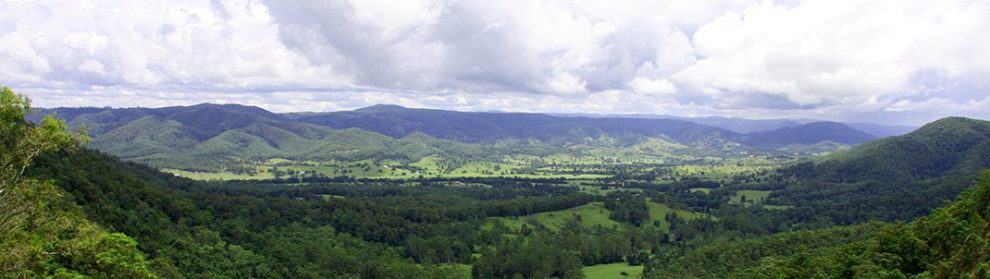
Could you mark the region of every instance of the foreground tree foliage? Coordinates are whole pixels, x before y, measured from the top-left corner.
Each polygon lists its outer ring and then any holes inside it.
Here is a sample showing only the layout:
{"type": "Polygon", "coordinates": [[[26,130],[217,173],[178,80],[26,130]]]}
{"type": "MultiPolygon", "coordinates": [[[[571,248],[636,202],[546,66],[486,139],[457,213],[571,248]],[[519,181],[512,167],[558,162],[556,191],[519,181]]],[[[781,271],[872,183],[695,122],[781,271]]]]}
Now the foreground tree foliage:
{"type": "Polygon", "coordinates": [[[144,254],[137,249],[135,240],[123,234],[109,232],[87,219],[81,208],[65,197],[65,193],[50,183],[24,175],[36,157],[46,152],[64,153],[74,146],[76,139],[84,139],[84,135],[75,136],[65,132],[65,124],[48,116],[37,125],[30,124],[23,118],[30,109],[28,98],[16,94],[6,87],[0,87],[0,277],[19,278],[52,276],[61,278],[74,277],[121,278],[156,278],[149,268],[144,254]]]}

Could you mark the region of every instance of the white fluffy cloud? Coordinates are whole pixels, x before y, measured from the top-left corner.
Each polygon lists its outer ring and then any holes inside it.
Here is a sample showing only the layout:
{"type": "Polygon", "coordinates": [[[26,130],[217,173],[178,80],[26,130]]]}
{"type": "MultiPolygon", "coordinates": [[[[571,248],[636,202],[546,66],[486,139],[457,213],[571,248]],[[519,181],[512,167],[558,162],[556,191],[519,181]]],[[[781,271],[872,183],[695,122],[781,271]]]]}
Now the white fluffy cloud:
{"type": "Polygon", "coordinates": [[[963,114],[988,117],[987,89],[990,85],[990,49],[981,44],[990,38],[990,1],[847,0],[761,1],[740,0],[588,1],[539,0],[533,1],[432,0],[391,1],[375,0],[246,0],[180,1],[150,0],[119,2],[98,0],[80,1],[0,1],[0,82],[29,93],[42,105],[170,105],[208,101],[249,103],[280,111],[343,109],[378,103],[395,103],[413,106],[482,110],[629,113],[714,114],[755,117],[808,117],[854,120],[863,116],[912,117],[901,122],[919,122],[948,113],[936,108],[966,109],[963,114]]]}
{"type": "Polygon", "coordinates": [[[703,26],[694,34],[693,42],[703,59],[673,76],[675,80],[688,84],[705,93],[719,96],[758,93],[777,94],[798,105],[849,104],[881,96],[888,97],[917,94],[913,77],[923,71],[931,71],[955,79],[985,78],[990,68],[990,48],[973,47],[984,41],[990,41],[990,6],[987,1],[849,1],[809,0],[792,7],[766,2],[749,7],[741,12],[729,12],[703,26]]]}
{"type": "Polygon", "coordinates": [[[332,65],[319,65],[286,48],[277,38],[278,32],[265,6],[252,1],[190,2],[146,0],[121,3],[113,1],[48,1],[30,2],[10,1],[0,3],[0,66],[0,82],[17,87],[36,88],[71,88],[85,90],[93,86],[113,86],[181,90],[187,88],[212,88],[218,90],[273,87],[322,87],[348,84],[347,74],[334,72],[332,65]]]}

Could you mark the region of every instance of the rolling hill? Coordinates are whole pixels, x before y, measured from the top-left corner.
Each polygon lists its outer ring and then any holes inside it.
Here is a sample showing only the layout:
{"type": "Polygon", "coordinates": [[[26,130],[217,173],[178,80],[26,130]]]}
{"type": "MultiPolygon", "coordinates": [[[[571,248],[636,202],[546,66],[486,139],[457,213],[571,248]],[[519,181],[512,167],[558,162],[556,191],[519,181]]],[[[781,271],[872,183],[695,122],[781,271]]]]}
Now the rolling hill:
{"type": "Polygon", "coordinates": [[[487,153],[482,147],[441,140],[419,134],[413,134],[400,138],[393,138],[376,133],[357,129],[338,130],[320,126],[288,120],[282,116],[254,107],[234,105],[220,105],[204,104],[187,107],[110,109],[78,114],[62,113],[62,109],[53,110],[58,116],[77,115],[73,118],[65,117],[71,126],[85,126],[92,139],[92,147],[125,159],[149,164],[159,167],[190,169],[207,169],[228,168],[244,161],[284,158],[304,160],[346,160],[381,159],[414,160],[430,155],[466,156],[482,156],[487,153]]]}
{"type": "Polygon", "coordinates": [[[545,142],[561,144],[579,141],[588,138],[611,137],[625,143],[630,143],[642,137],[665,137],[680,143],[691,144],[700,144],[713,138],[728,139],[735,137],[736,133],[726,130],[685,121],[664,119],[563,117],[529,113],[509,113],[465,112],[425,109],[415,109],[392,105],[378,105],[351,111],[310,114],[294,114],[289,116],[303,122],[326,126],[339,129],[350,128],[357,128],[380,133],[394,137],[401,137],[414,132],[420,132],[439,138],[474,143],[488,143],[506,139],[535,139],[545,142]]]}
{"type": "Polygon", "coordinates": [[[864,144],[855,148],[830,155],[815,165],[815,171],[808,176],[813,179],[834,182],[857,180],[871,180],[888,181],[929,179],[949,175],[956,175],[974,172],[990,166],[990,121],[979,120],[959,117],[949,117],[928,124],[911,133],[902,136],[887,138],[864,144]]]}
{"type": "MultiPolygon", "coordinates": [[[[789,119],[785,118],[767,119],[744,118],[715,116],[687,117],[683,116],[638,114],[593,114],[571,113],[560,113],[551,115],[566,117],[622,118],[667,119],[672,119],[683,120],[724,129],[743,134],[757,132],[771,131],[787,127],[795,127],[814,122],[829,122],[820,120],[808,119],[789,119]]],[[[864,132],[878,138],[902,135],[910,132],[917,128],[916,126],[882,124],[861,122],[842,122],[854,129],[864,132]]]]}
{"type": "MultiPolygon", "coordinates": [[[[740,133],[687,120],[664,118],[554,116],[542,114],[524,113],[463,112],[425,109],[415,109],[392,105],[377,105],[352,111],[300,114],[290,114],[286,116],[304,122],[336,128],[358,128],[397,137],[417,131],[439,138],[470,142],[490,142],[502,139],[521,139],[530,138],[553,143],[573,141],[583,138],[597,138],[603,136],[618,139],[625,143],[643,138],[660,137],[667,138],[682,144],[698,146],[714,145],[723,142],[738,142],[754,147],[762,147],[795,144],[811,144],[829,141],[846,144],[858,144],[875,138],[841,123],[831,122],[811,123],[802,125],[790,122],[774,121],[760,125],[780,125],[777,129],[765,132],[740,133]]],[[[749,121],[721,121],[727,126],[749,121]]]]}
{"type": "Polygon", "coordinates": [[[741,154],[752,152],[773,152],[781,146],[810,146],[820,143],[857,144],[873,137],[839,123],[813,123],[771,131],[742,134],[723,129],[681,120],[669,119],[565,117],[526,113],[493,113],[414,109],[388,105],[380,105],[344,112],[278,114],[256,107],[237,105],[200,104],[185,107],[145,108],[63,108],[38,110],[33,117],[54,113],[74,127],[85,127],[92,138],[92,147],[125,159],[150,164],[157,167],[193,170],[218,170],[244,167],[254,162],[278,158],[296,160],[339,161],[382,160],[416,161],[427,156],[468,159],[477,158],[495,158],[509,154],[544,155],[600,147],[634,147],[642,143],[659,140],[684,146],[703,153],[726,152],[741,154]]]}
{"type": "Polygon", "coordinates": [[[847,224],[868,220],[908,220],[921,216],[951,200],[975,180],[980,170],[990,168],[990,121],[953,117],[949,117],[928,124],[909,134],[872,141],[848,150],[837,152],[815,161],[802,163],[781,171],[784,175],[796,178],[796,183],[771,195],[771,199],[778,203],[796,206],[795,214],[814,212],[831,218],[831,222],[847,224]]]}

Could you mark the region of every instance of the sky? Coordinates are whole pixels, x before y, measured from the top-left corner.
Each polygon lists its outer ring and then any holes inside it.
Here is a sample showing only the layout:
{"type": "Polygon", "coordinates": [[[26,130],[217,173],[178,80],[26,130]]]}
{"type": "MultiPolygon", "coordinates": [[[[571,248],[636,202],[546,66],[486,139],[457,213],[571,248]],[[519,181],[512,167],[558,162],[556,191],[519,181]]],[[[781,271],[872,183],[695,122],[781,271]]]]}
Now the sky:
{"type": "Polygon", "coordinates": [[[51,0],[32,1],[0,0],[0,83],[30,96],[36,106],[156,107],[210,102],[254,105],[278,112],[347,110],[381,103],[454,110],[746,117],[751,118],[809,118],[856,122],[917,125],[950,115],[990,119],[990,0],[901,0],[881,1],[859,0],[753,1],[688,0],[656,1],[537,0],[525,1],[451,0],[438,1],[324,0],[232,0],[228,1],[146,0],[122,1],[51,0]]]}

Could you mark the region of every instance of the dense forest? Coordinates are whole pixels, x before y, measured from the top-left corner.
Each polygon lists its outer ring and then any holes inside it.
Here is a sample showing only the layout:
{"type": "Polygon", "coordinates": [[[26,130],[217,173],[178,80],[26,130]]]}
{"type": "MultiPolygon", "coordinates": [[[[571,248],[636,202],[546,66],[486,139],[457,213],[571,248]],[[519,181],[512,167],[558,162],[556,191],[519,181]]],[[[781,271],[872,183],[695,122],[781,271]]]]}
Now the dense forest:
{"type": "Polygon", "coordinates": [[[987,278],[990,274],[990,215],[990,172],[985,172],[980,180],[952,203],[910,223],[867,223],[854,226],[784,233],[731,242],[713,242],[677,255],[652,258],[645,272],[646,278],[790,278],[809,277],[832,278],[987,278]]]}

